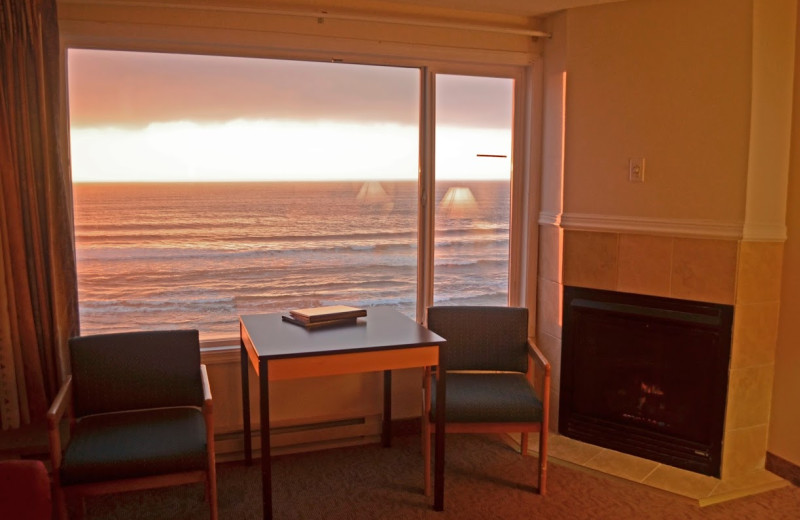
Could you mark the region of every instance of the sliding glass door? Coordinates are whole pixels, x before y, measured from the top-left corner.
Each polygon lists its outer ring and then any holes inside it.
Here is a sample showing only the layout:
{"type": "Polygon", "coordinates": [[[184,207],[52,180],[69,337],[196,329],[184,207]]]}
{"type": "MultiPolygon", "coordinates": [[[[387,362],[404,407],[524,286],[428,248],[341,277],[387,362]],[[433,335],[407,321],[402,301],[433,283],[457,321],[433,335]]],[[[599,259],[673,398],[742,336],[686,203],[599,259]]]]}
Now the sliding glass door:
{"type": "Polygon", "coordinates": [[[436,103],[435,118],[435,221],[433,302],[438,305],[508,305],[512,142],[514,79],[504,78],[436,74],[435,79],[436,103]]]}

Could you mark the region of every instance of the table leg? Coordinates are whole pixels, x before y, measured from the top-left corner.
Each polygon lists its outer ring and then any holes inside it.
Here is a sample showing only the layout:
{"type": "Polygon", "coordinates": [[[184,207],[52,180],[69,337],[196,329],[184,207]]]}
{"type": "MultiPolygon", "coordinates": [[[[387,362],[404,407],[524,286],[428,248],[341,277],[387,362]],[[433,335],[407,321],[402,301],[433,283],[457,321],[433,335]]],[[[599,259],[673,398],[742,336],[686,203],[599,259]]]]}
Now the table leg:
{"type": "Polygon", "coordinates": [[[260,389],[260,419],[261,441],[262,488],[263,510],[263,518],[266,520],[272,520],[271,454],[270,443],[269,398],[268,371],[268,361],[259,359],[260,389]]]}
{"type": "Polygon", "coordinates": [[[249,361],[247,352],[240,333],[241,361],[241,382],[242,400],[244,447],[245,461],[248,466],[252,464],[251,424],[249,385],[249,361]]]}
{"type": "Polygon", "coordinates": [[[391,447],[391,427],[392,407],[391,403],[392,399],[391,395],[392,389],[392,374],[391,370],[384,370],[383,397],[383,410],[382,433],[381,439],[383,447],[391,447]]]}
{"type": "Polygon", "coordinates": [[[439,362],[437,370],[437,385],[436,394],[437,398],[436,415],[435,419],[436,423],[434,465],[434,510],[439,511],[444,511],[444,485],[445,419],[446,387],[445,383],[446,373],[446,347],[440,345],[439,352],[439,362]]]}

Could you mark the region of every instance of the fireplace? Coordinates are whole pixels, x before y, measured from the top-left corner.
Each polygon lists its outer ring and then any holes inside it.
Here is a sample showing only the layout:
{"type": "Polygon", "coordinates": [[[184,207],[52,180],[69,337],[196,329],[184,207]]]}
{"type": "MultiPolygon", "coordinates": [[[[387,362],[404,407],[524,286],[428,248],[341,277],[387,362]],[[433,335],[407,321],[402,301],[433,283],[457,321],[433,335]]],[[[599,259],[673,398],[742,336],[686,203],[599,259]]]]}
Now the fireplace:
{"type": "Polygon", "coordinates": [[[733,306],[575,287],[565,287],[563,309],[561,394],[559,406],[559,432],[564,436],[703,474],[719,477],[729,367],[733,306]]]}

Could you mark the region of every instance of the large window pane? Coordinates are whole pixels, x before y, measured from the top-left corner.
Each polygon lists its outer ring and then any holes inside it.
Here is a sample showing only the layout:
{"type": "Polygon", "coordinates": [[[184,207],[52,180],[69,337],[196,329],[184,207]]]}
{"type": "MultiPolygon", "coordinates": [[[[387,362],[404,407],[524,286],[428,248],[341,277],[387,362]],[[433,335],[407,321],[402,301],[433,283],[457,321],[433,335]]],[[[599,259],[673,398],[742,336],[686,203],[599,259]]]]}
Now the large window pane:
{"type": "Polygon", "coordinates": [[[416,263],[419,72],[415,69],[239,58],[79,50],[69,50],[69,93],[81,326],[82,334],[178,326],[199,328],[204,338],[236,337],[238,315],[325,304],[392,305],[411,316],[415,308],[416,263]]]}
{"type": "Polygon", "coordinates": [[[438,74],[436,79],[436,200],[434,270],[434,303],[441,305],[507,305],[510,206],[511,194],[510,183],[512,136],[513,94],[514,83],[512,79],[448,75],[438,74]]]}

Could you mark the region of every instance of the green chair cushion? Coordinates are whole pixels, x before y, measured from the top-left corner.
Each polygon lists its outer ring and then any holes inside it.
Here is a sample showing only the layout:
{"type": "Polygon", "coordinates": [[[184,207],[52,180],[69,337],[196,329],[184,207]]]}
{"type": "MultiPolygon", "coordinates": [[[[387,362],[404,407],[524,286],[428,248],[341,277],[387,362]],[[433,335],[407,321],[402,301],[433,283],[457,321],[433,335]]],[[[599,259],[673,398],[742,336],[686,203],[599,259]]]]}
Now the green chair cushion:
{"type": "MultiPolygon", "coordinates": [[[[446,406],[445,415],[447,423],[526,423],[541,422],[543,412],[542,403],[532,386],[523,373],[452,373],[448,372],[446,379],[446,406]]],[[[431,420],[435,419],[436,401],[436,380],[434,376],[431,387],[431,420]]]]}
{"type": "Polygon", "coordinates": [[[204,419],[201,410],[193,407],[177,407],[95,415],[84,417],[75,426],[69,444],[64,453],[60,476],[63,485],[69,485],[120,479],[142,477],[186,471],[205,470],[207,466],[206,435],[204,419]]]}

